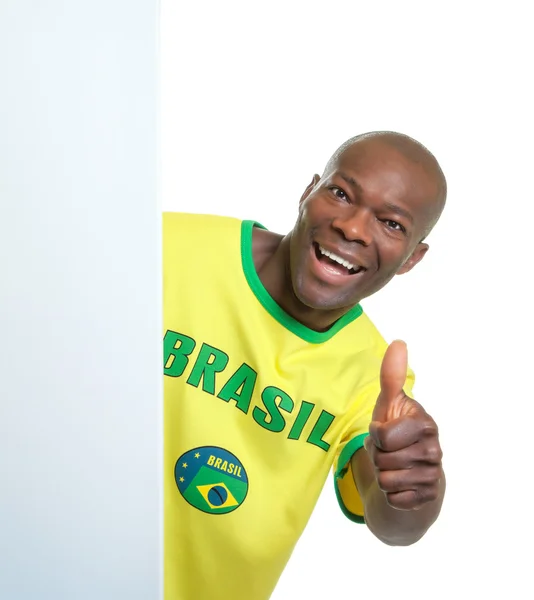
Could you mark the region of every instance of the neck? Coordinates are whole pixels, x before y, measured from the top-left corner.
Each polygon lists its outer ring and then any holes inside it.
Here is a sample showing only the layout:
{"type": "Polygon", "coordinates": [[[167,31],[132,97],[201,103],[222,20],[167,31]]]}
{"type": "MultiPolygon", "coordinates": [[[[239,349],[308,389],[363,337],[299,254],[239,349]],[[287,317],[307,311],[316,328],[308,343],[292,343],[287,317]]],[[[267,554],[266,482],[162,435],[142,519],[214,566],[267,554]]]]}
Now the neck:
{"type": "Polygon", "coordinates": [[[285,312],[303,325],[315,331],[322,332],[326,331],[340,318],[349,310],[345,308],[329,310],[314,309],[302,303],[294,293],[291,277],[290,266],[290,254],[289,249],[291,234],[283,236],[262,230],[253,229],[253,260],[259,278],[270,295],[285,312]]]}

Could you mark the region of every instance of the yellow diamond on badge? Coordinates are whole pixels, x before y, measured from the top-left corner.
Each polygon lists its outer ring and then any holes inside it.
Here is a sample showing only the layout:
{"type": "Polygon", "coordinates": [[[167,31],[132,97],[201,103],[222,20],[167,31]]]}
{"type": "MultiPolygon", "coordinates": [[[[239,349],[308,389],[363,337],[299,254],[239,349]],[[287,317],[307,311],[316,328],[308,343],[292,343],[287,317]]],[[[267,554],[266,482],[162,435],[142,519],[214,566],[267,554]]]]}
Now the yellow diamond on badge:
{"type": "Polygon", "coordinates": [[[211,509],[216,509],[227,508],[238,505],[239,503],[228,489],[226,485],[222,482],[220,483],[196,486],[198,490],[205,500],[211,509]]]}

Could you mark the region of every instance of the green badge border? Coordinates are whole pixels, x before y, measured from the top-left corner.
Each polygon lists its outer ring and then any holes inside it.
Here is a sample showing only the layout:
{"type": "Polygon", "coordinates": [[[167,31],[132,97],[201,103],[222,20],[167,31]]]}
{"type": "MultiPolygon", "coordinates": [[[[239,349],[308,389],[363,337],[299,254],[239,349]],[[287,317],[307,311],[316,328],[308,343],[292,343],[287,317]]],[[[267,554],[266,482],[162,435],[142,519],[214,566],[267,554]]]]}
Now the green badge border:
{"type": "Polygon", "coordinates": [[[243,505],[248,495],[250,487],[250,481],[248,473],[242,461],[232,452],[223,447],[211,445],[202,446],[193,448],[181,454],[174,463],[173,472],[173,478],[175,482],[176,488],[179,493],[181,498],[194,508],[206,514],[220,516],[230,514],[243,505]],[[247,489],[244,497],[241,503],[226,512],[216,513],[205,510],[194,505],[185,497],[180,489],[176,480],[176,466],[181,459],[186,455],[197,450],[205,449],[207,448],[212,448],[219,449],[232,455],[239,463],[243,469],[247,477],[247,489]]]}

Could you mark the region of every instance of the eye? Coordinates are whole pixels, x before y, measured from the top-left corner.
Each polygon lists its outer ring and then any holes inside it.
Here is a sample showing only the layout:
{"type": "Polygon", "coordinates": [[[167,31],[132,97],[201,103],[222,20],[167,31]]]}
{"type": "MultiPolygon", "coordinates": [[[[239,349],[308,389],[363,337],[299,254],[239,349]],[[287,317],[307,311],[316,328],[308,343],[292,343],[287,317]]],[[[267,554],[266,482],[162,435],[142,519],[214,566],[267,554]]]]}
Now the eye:
{"type": "Polygon", "coordinates": [[[344,201],[348,201],[349,199],[348,195],[340,188],[336,186],[333,186],[329,188],[337,198],[344,201]]]}
{"type": "Polygon", "coordinates": [[[404,226],[394,220],[386,219],[382,221],[387,227],[393,230],[398,231],[405,234],[406,230],[404,226]]]}

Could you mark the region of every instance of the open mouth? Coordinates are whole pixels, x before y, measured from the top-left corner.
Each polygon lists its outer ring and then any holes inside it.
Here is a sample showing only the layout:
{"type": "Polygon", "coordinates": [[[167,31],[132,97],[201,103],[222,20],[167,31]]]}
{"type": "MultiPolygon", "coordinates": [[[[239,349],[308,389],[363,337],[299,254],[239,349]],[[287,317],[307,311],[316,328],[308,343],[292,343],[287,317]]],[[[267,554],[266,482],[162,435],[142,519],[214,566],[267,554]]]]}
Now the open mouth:
{"type": "Polygon", "coordinates": [[[342,274],[353,275],[360,273],[366,270],[363,266],[351,263],[348,261],[338,256],[334,253],[324,248],[316,242],[313,243],[316,257],[318,261],[326,265],[329,265],[334,268],[342,274]]]}

